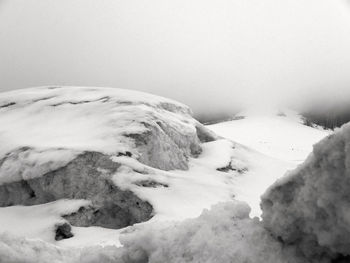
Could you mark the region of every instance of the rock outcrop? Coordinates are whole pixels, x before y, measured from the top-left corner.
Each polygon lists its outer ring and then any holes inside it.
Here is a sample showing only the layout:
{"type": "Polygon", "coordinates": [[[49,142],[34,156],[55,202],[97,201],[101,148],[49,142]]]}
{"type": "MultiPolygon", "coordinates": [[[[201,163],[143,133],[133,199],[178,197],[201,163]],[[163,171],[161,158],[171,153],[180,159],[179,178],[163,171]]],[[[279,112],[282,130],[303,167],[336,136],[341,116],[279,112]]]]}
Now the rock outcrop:
{"type": "Polygon", "coordinates": [[[285,244],[297,247],[298,251],[311,262],[349,262],[350,258],[350,154],[350,125],[346,125],[334,134],[326,138],[314,146],[314,150],[305,163],[271,186],[267,192],[263,195],[261,204],[263,212],[262,216],[264,225],[273,235],[285,244]]]}
{"type": "Polygon", "coordinates": [[[8,206],[21,204],[26,205],[42,204],[61,199],[84,199],[91,200],[92,205],[87,208],[82,207],[78,212],[70,215],[65,215],[69,222],[76,226],[87,226],[91,225],[112,228],[120,228],[140,222],[146,221],[152,217],[152,207],[149,203],[142,200],[130,191],[124,191],[114,184],[112,180],[112,175],[116,173],[121,164],[112,161],[110,157],[97,152],[86,152],[79,155],[65,166],[47,173],[42,176],[31,179],[0,185],[0,206],[8,206]]]}
{"type": "Polygon", "coordinates": [[[114,156],[122,156],[135,159],[144,164],[161,170],[188,169],[188,159],[199,155],[201,151],[201,143],[217,139],[212,133],[191,117],[191,112],[189,108],[177,102],[145,93],[109,88],[53,87],[44,87],[8,92],[0,94],[0,142],[2,146],[0,150],[0,206],[41,204],[61,199],[86,199],[91,201],[91,205],[80,209],[75,213],[63,216],[74,226],[87,226],[91,225],[112,228],[120,228],[150,219],[153,211],[151,204],[143,200],[131,191],[122,189],[112,180],[112,176],[118,176],[119,163],[113,160],[114,156]]]}

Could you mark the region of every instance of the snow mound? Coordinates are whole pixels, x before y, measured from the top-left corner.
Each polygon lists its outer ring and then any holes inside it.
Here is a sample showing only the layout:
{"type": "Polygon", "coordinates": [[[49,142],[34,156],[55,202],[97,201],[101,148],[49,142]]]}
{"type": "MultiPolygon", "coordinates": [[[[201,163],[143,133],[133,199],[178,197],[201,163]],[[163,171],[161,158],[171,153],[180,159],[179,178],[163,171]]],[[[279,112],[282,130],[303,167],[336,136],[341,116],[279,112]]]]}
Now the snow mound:
{"type": "Polygon", "coordinates": [[[216,262],[220,263],[231,262],[239,263],[272,262],[276,263],[281,262],[302,262],[297,258],[292,250],[284,250],[281,244],[270,236],[269,232],[265,230],[257,218],[249,218],[250,207],[245,203],[236,201],[236,202],[221,203],[213,206],[210,210],[204,210],[202,214],[196,219],[189,219],[177,224],[171,225],[167,224],[163,225],[150,225],[142,229],[135,229],[121,237],[124,262],[200,262],[205,263],[216,262]]]}
{"type": "Polygon", "coordinates": [[[305,261],[297,257],[293,249],[285,248],[267,232],[257,218],[253,219],[249,218],[250,209],[244,202],[229,202],[215,205],[209,210],[205,210],[198,218],[186,220],[180,223],[170,223],[139,225],[126,230],[121,237],[123,247],[117,248],[112,246],[102,247],[96,246],[83,249],[76,249],[68,250],[55,247],[49,244],[45,244],[38,241],[25,240],[2,235],[0,245],[0,257],[9,260],[6,262],[53,262],[83,262],[111,262],[130,263],[145,262],[154,263],[167,262],[171,263],[196,262],[209,263],[213,262],[222,263],[230,262],[241,263],[271,262],[278,263],[300,263],[305,261]],[[36,251],[46,251],[40,254],[36,251]]]}
{"type": "MultiPolygon", "coordinates": [[[[150,166],[164,170],[188,168],[187,160],[189,156],[199,154],[201,150],[197,130],[201,131],[206,129],[192,118],[190,109],[186,106],[171,100],[144,93],[127,90],[108,88],[64,87],[42,87],[0,93],[0,141],[1,145],[0,154],[0,183],[15,181],[31,177],[40,176],[45,172],[64,165],[78,154],[84,151],[95,151],[110,155],[129,155],[150,166]],[[17,167],[12,163],[17,162],[17,167]]],[[[202,131],[201,137],[208,132],[202,131]]]]}
{"type": "MultiPolygon", "coordinates": [[[[41,87],[0,93],[0,206],[25,205],[34,205],[46,203],[61,199],[85,199],[91,201],[91,206],[79,209],[76,213],[64,215],[66,219],[75,226],[99,226],[116,229],[149,220],[154,214],[152,205],[141,198],[133,191],[136,187],[125,189],[124,185],[118,185],[118,175],[128,168],[130,173],[135,172],[131,166],[117,161],[124,159],[164,171],[177,169],[188,170],[190,157],[197,157],[202,151],[201,142],[214,140],[215,136],[202,125],[192,118],[190,108],[177,102],[145,93],[127,90],[108,88],[68,87],[41,87]]],[[[157,186],[158,182],[152,180],[136,182],[145,187],[153,184],[157,186]]]]}
{"type": "Polygon", "coordinates": [[[308,158],[305,163],[276,182],[262,197],[262,216],[265,227],[286,244],[295,245],[310,262],[327,262],[331,259],[337,259],[346,257],[350,255],[350,197],[349,193],[350,185],[350,125],[346,125],[314,146],[313,152],[308,158]]]}

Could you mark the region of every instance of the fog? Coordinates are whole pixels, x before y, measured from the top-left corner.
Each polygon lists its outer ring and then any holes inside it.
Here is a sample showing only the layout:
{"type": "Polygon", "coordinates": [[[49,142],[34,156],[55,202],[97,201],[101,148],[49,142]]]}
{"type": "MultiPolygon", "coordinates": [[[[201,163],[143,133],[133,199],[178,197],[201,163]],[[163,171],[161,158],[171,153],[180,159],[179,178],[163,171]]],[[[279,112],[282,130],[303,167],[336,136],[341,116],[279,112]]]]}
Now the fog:
{"type": "Polygon", "coordinates": [[[265,104],[291,105],[298,107],[346,103],[350,103],[350,7],[348,1],[334,0],[146,0],[0,0],[0,91],[35,86],[56,85],[106,86],[140,90],[176,99],[191,106],[197,116],[223,112],[230,113],[241,107],[265,104]]]}

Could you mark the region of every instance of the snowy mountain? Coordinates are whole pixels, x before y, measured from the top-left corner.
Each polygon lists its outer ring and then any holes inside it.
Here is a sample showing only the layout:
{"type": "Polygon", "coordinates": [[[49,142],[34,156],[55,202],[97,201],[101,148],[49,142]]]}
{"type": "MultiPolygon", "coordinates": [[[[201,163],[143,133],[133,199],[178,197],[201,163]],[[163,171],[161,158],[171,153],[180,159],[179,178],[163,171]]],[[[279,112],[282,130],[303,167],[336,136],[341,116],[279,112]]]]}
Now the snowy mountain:
{"type": "MultiPolygon", "coordinates": [[[[41,87],[0,93],[0,259],[5,258],[5,262],[49,262],[53,259],[63,262],[96,262],[99,257],[112,256],[118,262],[124,250],[115,250],[122,245],[126,249],[130,246],[140,258],[137,246],[153,245],[159,247],[166,235],[170,245],[179,240],[173,240],[170,228],[177,228],[179,237],[186,239],[189,225],[200,229],[198,235],[208,235],[207,230],[200,225],[207,224],[213,228],[219,222],[231,229],[231,221],[225,221],[227,217],[214,216],[216,211],[228,216],[233,213],[241,225],[255,230],[245,233],[250,244],[256,235],[269,240],[257,255],[270,248],[280,253],[278,262],[283,262],[284,256],[279,247],[262,226],[258,219],[252,222],[249,216],[261,216],[260,197],[271,184],[284,175],[287,170],[295,168],[311,151],[313,143],[328,135],[328,131],[303,125],[301,117],[294,113],[280,114],[257,114],[249,112],[242,113],[239,119],[205,127],[193,118],[188,107],[178,102],[145,93],[119,89],[79,87],[41,87]],[[23,247],[32,257],[24,260],[23,247]],[[49,251],[49,257],[42,254],[42,250],[49,251]],[[204,211],[214,205],[213,212],[204,211]],[[215,205],[221,202],[232,202],[225,205],[215,205]],[[250,207],[235,200],[248,202],[250,207]],[[148,239],[155,234],[153,242],[148,239]]],[[[237,255],[235,250],[223,256],[223,262],[230,256],[237,255]]],[[[237,233],[232,242],[238,242],[241,232],[237,233]]],[[[132,259],[121,262],[140,262],[132,259]]],[[[275,253],[268,257],[276,257],[275,253]]]]}
{"type": "MultiPolygon", "coordinates": [[[[179,103],[163,98],[139,92],[105,88],[61,87],[42,87],[4,93],[0,94],[0,140],[2,146],[0,152],[0,206],[0,230],[65,246],[80,246],[86,244],[119,244],[118,238],[111,239],[110,235],[117,235],[120,228],[145,221],[181,220],[199,215],[203,209],[222,201],[229,201],[235,197],[246,194],[238,178],[249,178],[259,173],[263,175],[273,171],[276,176],[284,173],[285,166],[265,156],[229,140],[219,139],[208,129],[192,118],[189,108],[179,103]],[[94,238],[85,238],[93,232],[94,238]],[[24,224],[23,218],[31,219],[24,224]]],[[[260,214],[259,199],[254,192],[254,214],[260,214]]]]}

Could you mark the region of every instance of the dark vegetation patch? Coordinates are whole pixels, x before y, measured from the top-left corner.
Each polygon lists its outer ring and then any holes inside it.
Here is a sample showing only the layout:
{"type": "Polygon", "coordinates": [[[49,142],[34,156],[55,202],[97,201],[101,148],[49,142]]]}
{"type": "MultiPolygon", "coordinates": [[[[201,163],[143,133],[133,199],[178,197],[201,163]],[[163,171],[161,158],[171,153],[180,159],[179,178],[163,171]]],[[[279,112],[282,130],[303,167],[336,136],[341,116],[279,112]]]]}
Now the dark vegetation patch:
{"type": "Polygon", "coordinates": [[[350,122],[350,107],[346,107],[348,108],[338,109],[332,109],[325,111],[320,112],[318,111],[311,111],[302,113],[302,116],[304,116],[306,120],[305,121],[305,125],[315,124],[323,127],[329,129],[334,129],[338,127],[340,127],[344,124],[350,122]]]}

